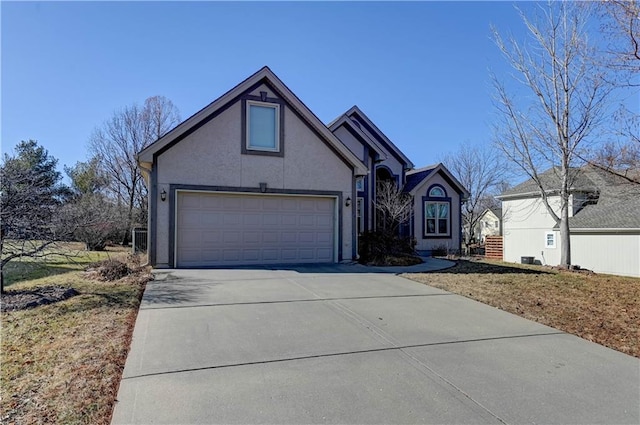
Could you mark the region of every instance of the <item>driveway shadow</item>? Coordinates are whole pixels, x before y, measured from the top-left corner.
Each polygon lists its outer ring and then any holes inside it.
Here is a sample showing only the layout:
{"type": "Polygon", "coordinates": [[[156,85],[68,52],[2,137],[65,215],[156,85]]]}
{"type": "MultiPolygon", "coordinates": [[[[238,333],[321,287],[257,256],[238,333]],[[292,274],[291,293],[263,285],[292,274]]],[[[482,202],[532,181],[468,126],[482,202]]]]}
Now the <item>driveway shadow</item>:
{"type": "Polygon", "coordinates": [[[514,266],[510,266],[505,264],[496,264],[476,261],[462,260],[457,260],[455,266],[446,269],[434,271],[435,273],[458,274],[524,274],[529,275],[552,274],[551,272],[543,270],[526,268],[514,266]]]}

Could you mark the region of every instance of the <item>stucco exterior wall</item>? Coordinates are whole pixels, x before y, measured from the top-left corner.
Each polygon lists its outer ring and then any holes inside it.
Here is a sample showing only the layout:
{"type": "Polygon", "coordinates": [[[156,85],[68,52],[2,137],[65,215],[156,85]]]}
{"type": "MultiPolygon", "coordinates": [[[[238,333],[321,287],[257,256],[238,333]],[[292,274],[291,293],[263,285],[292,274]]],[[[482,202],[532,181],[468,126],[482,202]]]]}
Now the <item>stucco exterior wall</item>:
{"type": "Polygon", "coordinates": [[[413,206],[414,210],[413,212],[414,218],[413,222],[414,228],[414,234],[417,241],[416,250],[421,251],[431,251],[437,248],[445,247],[449,250],[459,250],[461,245],[460,197],[458,193],[452,188],[440,174],[435,174],[424,181],[421,185],[416,188],[415,193],[413,206]],[[451,198],[451,209],[450,216],[451,220],[450,227],[451,234],[450,237],[434,237],[424,238],[424,231],[423,197],[427,195],[428,189],[434,184],[438,184],[445,188],[447,196],[451,198]]]}
{"type": "Polygon", "coordinates": [[[364,153],[364,147],[362,143],[348,130],[342,125],[332,132],[344,145],[362,161],[365,162],[364,153]]]}
{"type": "MultiPolygon", "coordinates": [[[[342,193],[343,199],[350,197],[355,200],[353,189],[353,171],[288,107],[284,106],[284,157],[241,154],[242,133],[241,104],[239,100],[213,119],[160,155],[157,160],[157,172],[158,194],[164,189],[168,192],[170,184],[258,188],[260,183],[266,183],[269,189],[320,191],[337,191],[342,193]]],[[[169,266],[169,202],[157,201],[156,238],[156,266],[169,266]]],[[[344,259],[352,259],[352,207],[342,206],[342,254],[344,259]]],[[[267,90],[270,96],[276,96],[264,87],[259,87],[254,93],[267,90]]]]}

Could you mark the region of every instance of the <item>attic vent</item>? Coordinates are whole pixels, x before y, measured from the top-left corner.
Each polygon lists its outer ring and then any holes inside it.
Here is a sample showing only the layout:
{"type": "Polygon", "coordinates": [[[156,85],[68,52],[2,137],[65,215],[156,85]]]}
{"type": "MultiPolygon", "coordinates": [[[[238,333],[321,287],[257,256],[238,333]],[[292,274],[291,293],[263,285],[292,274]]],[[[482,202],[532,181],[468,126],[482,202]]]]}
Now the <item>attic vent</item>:
{"type": "Polygon", "coordinates": [[[359,122],[354,119],[351,119],[351,120],[356,126],[357,127],[360,129],[361,129],[361,126],[359,122]]]}

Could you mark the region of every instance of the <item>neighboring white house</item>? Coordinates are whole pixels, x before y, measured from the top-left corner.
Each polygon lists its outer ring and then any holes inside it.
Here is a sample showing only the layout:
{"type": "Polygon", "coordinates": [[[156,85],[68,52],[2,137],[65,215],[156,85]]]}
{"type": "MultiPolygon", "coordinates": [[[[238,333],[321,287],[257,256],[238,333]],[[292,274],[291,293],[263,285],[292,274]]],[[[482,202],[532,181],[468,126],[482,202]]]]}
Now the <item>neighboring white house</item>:
{"type": "Polygon", "coordinates": [[[497,236],[502,235],[502,212],[501,208],[488,208],[482,213],[477,222],[474,233],[477,240],[480,244],[484,244],[486,236],[497,236]]]}
{"type": "MultiPolygon", "coordinates": [[[[571,254],[572,264],[601,273],[640,277],[640,185],[634,184],[592,167],[573,169],[569,212],[570,216],[571,254]]],[[[523,257],[534,257],[537,264],[559,265],[561,241],[557,225],[543,204],[537,187],[533,180],[529,180],[503,193],[498,198],[502,201],[503,223],[503,260],[511,262],[520,262],[523,257]]],[[[555,169],[550,169],[540,176],[548,198],[553,209],[559,216],[559,179],[555,169]]]]}

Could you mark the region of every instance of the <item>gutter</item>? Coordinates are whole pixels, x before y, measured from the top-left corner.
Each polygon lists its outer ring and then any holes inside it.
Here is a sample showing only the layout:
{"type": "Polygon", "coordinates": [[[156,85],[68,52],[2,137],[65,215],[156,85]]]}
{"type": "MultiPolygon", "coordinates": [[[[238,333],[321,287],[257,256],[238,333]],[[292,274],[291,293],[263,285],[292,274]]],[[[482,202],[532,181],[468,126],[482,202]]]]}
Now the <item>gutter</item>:
{"type": "Polygon", "coordinates": [[[640,228],[570,228],[570,234],[583,233],[607,233],[628,234],[640,234],[640,228]]]}

